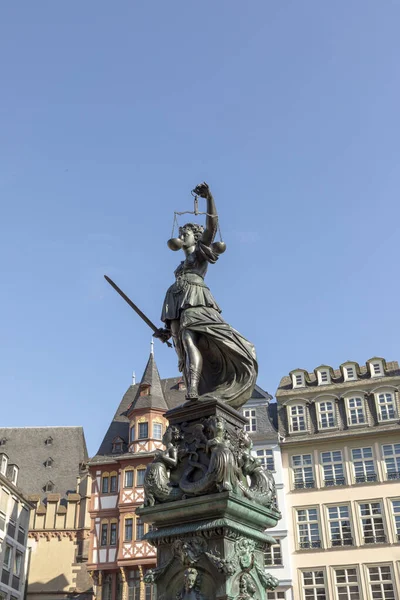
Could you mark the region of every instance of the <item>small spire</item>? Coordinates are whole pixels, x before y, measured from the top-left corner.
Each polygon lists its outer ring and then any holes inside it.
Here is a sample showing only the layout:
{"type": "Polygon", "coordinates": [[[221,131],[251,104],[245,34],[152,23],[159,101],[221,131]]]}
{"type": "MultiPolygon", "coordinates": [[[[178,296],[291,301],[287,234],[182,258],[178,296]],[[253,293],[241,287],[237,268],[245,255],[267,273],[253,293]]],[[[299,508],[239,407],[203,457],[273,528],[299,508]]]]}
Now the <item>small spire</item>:
{"type": "Polygon", "coordinates": [[[154,355],[154,341],[152,337],[151,344],[151,351],[150,353],[153,357],[154,355]]]}
{"type": "Polygon", "coordinates": [[[132,376],[132,385],[135,385],[136,383],[136,375],[135,371],[133,371],[132,376]]]}

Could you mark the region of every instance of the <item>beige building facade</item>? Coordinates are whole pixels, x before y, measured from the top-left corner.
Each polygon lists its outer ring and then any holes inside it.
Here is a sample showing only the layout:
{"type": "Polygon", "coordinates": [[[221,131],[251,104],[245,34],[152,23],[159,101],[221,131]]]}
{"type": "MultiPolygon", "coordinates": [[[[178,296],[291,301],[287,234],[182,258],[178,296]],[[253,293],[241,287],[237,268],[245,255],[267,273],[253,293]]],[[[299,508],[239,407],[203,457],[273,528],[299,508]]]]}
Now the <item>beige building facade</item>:
{"type": "Polygon", "coordinates": [[[298,368],[282,379],[277,392],[278,416],[290,535],[290,546],[295,600],[400,600],[400,408],[399,399],[400,371],[397,362],[387,363],[383,358],[375,357],[362,366],[352,362],[343,363],[337,371],[323,364],[311,374],[298,368]]]}

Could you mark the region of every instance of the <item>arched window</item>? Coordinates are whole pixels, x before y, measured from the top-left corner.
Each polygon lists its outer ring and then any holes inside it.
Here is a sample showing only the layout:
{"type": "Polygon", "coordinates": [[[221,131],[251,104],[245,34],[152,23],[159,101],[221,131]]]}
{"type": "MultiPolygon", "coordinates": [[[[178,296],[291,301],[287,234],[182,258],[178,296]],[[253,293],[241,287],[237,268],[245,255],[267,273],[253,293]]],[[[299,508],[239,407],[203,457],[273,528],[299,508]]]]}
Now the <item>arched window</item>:
{"type": "Polygon", "coordinates": [[[293,405],[288,407],[289,419],[289,431],[292,433],[306,431],[306,409],[304,405],[293,405]]]}

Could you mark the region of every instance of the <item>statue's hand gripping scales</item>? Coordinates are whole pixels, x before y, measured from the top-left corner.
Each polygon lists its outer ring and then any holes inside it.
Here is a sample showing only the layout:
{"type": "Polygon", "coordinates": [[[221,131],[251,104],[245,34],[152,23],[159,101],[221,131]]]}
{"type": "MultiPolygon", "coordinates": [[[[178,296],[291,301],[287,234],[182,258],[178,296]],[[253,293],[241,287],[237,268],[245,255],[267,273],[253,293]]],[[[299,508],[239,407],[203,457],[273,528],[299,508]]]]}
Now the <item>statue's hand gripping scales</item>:
{"type": "Polygon", "coordinates": [[[193,223],[188,223],[179,229],[179,245],[186,256],[175,271],[175,281],[167,291],[163,306],[161,318],[166,327],[157,331],[155,336],[166,342],[171,336],[178,356],[178,365],[183,374],[187,388],[187,398],[192,401],[201,398],[216,398],[237,409],[243,405],[251,396],[257,378],[257,362],[254,346],[222,319],[221,310],[204,280],[209,264],[215,264],[226,245],[220,242],[213,243],[218,227],[218,216],[214,199],[207,184],[203,182],[192,191],[206,200],[206,228],[193,223]]]}

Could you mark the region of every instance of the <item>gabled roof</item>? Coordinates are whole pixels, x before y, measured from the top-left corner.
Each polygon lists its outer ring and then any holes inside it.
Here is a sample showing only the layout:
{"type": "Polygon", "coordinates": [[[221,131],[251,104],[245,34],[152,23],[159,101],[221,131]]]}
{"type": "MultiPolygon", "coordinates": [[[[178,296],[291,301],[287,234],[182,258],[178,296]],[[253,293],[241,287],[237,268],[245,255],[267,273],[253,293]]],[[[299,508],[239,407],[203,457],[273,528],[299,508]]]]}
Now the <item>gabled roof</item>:
{"type": "Polygon", "coordinates": [[[88,456],[84,434],[82,427],[52,427],[32,427],[0,428],[0,437],[7,440],[2,448],[9,458],[9,464],[13,463],[19,465],[18,486],[26,495],[38,494],[43,498],[47,495],[43,488],[50,479],[54,484],[53,492],[61,494],[64,498],[69,491],[75,491],[80,470],[80,465],[88,461],[88,456]],[[50,455],[53,460],[52,467],[46,467],[45,463],[50,455]],[[46,445],[44,441],[50,437],[53,439],[51,445],[46,445]]]}

